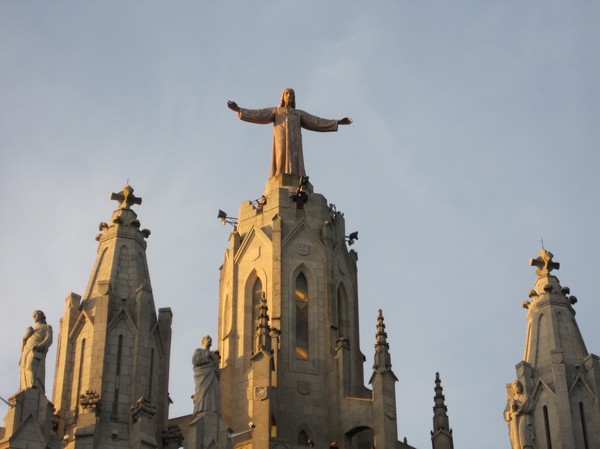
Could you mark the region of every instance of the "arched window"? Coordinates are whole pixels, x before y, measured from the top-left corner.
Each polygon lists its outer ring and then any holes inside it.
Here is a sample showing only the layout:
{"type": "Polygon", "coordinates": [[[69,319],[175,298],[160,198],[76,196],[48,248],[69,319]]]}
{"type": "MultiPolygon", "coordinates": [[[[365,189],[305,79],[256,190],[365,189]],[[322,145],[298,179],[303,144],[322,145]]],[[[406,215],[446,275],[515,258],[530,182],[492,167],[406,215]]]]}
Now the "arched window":
{"type": "Polygon", "coordinates": [[[123,350],[123,336],[121,333],[118,337],[117,356],[115,371],[115,388],[113,396],[113,401],[111,415],[111,419],[118,420],[119,404],[119,393],[121,381],[121,370],[123,350]]]}
{"type": "Polygon", "coordinates": [[[301,273],[297,277],[295,283],[294,295],[295,299],[295,313],[296,335],[296,345],[295,350],[296,358],[302,360],[308,360],[309,356],[308,314],[308,284],[305,275],[301,273]]]}
{"type": "Polygon", "coordinates": [[[350,338],[350,326],[348,305],[348,301],[346,291],[343,285],[339,284],[337,291],[337,316],[338,338],[350,338]]]}

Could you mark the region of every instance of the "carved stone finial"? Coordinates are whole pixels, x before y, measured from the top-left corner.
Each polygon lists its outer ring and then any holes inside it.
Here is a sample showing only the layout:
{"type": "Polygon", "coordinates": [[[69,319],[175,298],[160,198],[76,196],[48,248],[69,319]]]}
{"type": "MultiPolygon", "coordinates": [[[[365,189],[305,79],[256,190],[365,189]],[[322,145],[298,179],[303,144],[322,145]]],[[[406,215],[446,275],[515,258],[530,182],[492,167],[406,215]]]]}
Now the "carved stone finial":
{"type": "Polygon", "coordinates": [[[376,336],[376,342],[375,347],[384,346],[389,348],[389,344],[387,342],[387,334],[385,331],[385,326],[383,314],[381,309],[378,310],[377,324],[376,329],[377,329],[376,336]]]}
{"type": "Polygon", "coordinates": [[[434,430],[448,430],[447,410],[447,406],[445,404],[445,397],[443,393],[443,388],[441,385],[441,381],[440,377],[439,372],[436,372],[435,385],[434,391],[435,391],[433,412],[434,410],[434,430]]]}
{"type": "Polygon", "coordinates": [[[271,331],[269,321],[268,308],[266,296],[263,291],[261,298],[260,303],[258,307],[258,317],[256,323],[256,351],[265,350],[270,350],[270,333],[271,331]]]}
{"type": "Polygon", "coordinates": [[[141,205],[142,201],[142,198],[137,197],[133,194],[134,190],[130,185],[126,185],[121,192],[117,193],[111,193],[111,200],[115,200],[119,202],[119,209],[129,209],[132,204],[141,205]]]}
{"type": "Polygon", "coordinates": [[[133,422],[136,422],[143,417],[150,419],[156,414],[156,406],[153,405],[150,400],[146,399],[146,398],[142,396],[131,406],[131,411],[133,422]]]}
{"type": "Polygon", "coordinates": [[[552,270],[560,268],[560,264],[552,260],[554,256],[552,253],[544,249],[542,249],[538,258],[534,259],[530,259],[529,264],[533,266],[537,267],[536,274],[540,277],[548,276],[552,270]]]}

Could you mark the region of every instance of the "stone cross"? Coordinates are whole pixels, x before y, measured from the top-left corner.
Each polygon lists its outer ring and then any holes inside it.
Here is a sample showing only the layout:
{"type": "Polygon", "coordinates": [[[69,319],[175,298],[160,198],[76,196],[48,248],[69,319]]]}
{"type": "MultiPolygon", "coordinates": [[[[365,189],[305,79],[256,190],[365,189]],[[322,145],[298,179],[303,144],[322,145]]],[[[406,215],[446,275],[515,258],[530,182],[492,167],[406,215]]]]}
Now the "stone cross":
{"type": "Polygon", "coordinates": [[[540,277],[549,275],[552,270],[560,268],[560,263],[553,261],[553,254],[545,249],[541,249],[539,258],[534,259],[530,259],[529,264],[537,267],[536,274],[540,277]]]}
{"type": "Polygon", "coordinates": [[[140,205],[142,202],[142,198],[138,198],[133,194],[134,190],[132,187],[128,185],[124,186],[122,192],[116,193],[111,193],[111,200],[115,200],[120,203],[119,208],[124,209],[129,209],[132,204],[140,205]]]}

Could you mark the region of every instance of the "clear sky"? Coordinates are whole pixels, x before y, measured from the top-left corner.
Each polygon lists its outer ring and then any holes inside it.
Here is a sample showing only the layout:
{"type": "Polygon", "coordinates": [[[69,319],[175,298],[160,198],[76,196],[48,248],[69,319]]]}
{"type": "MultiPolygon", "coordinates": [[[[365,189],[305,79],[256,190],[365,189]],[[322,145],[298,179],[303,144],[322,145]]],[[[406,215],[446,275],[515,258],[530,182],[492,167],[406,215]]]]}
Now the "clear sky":
{"type": "MultiPolygon", "coordinates": [[[[371,369],[377,308],[383,308],[397,383],[398,434],[420,449],[430,448],[435,371],[441,375],[456,446],[463,449],[509,449],[503,414],[506,384],[515,378],[514,366],[523,356],[526,311],[520,307],[536,277],[527,260],[538,255],[541,237],[562,267],[556,276],[578,297],[577,320],[590,352],[600,352],[600,298],[598,287],[600,160],[600,3],[591,1],[299,1],[179,1],[165,2],[0,2],[0,17],[0,307],[0,396],[7,397],[17,390],[20,341],[34,309],[44,310],[57,335],[67,293],[83,293],[95,259],[97,223],[108,220],[116,205],[108,196],[129,181],[144,204],[135,208],[143,227],[151,229],[147,253],[156,306],[171,307],[174,312],[171,372],[172,417],[190,413],[193,388],[191,356],[204,334],[217,335],[218,273],[231,228],[220,226],[215,214],[220,207],[235,216],[240,203],[260,197],[269,173],[272,132],[270,127],[241,123],[225,104],[230,98],[247,107],[275,106],[283,87],[294,87],[299,108],[327,118],[353,117],[354,123],[335,134],[304,133],[305,163],[315,189],[345,213],[347,230],[358,230],[361,341],[367,379],[371,369]]],[[[51,385],[56,343],[47,358],[51,385]]]]}

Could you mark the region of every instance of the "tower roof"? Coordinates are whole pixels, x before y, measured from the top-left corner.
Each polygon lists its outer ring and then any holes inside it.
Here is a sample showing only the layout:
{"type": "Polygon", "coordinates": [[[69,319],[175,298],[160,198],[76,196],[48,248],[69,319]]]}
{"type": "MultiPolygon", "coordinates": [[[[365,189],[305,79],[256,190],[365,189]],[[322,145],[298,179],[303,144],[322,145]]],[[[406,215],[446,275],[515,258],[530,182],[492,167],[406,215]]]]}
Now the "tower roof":
{"type": "Polygon", "coordinates": [[[151,290],[146,258],[146,240],[150,234],[149,229],[141,229],[141,224],[131,206],[142,204],[142,199],[134,195],[134,189],[127,183],[120,192],[111,194],[110,199],[118,201],[119,206],[113,213],[109,222],[100,222],[99,227],[100,232],[95,238],[99,242],[96,261],[87,286],[84,299],[106,294],[108,288],[122,298],[131,298],[140,287],[151,290]]]}
{"type": "Polygon", "coordinates": [[[584,342],[575,319],[575,311],[572,306],[577,302],[577,298],[570,295],[570,288],[561,286],[557,277],[551,274],[555,270],[559,270],[560,264],[553,260],[553,254],[543,248],[536,259],[530,259],[529,264],[536,267],[537,278],[534,289],[529,292],[529,300],[523,301],[523,307],[529,310],[527,317],[531,328],[527,335],[526,342],[524,360],[539,369],[543,369],[549,367],[553,359],[552,354],[561,359],[567,364],[579,364],[587,354],[584,342]]]}

